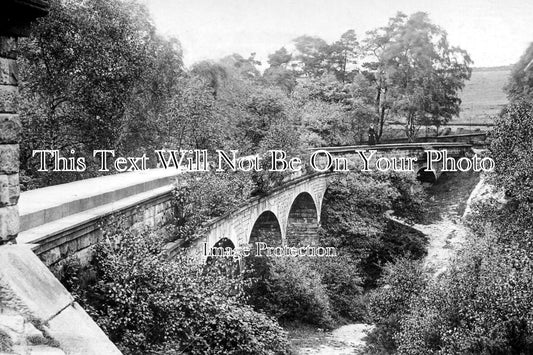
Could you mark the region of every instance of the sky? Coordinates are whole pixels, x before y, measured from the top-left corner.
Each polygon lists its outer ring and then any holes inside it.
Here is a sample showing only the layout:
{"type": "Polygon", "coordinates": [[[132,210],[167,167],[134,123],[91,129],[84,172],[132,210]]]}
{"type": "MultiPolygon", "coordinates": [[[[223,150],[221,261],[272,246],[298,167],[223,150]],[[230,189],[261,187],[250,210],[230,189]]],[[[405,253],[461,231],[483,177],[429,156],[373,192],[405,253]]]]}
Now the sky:
{"type": "Polygon", "coordinates": [[[265,63],[269,54],[284,46],[290,49],[293,39],[304,34],[321,37],[329,42],[336,41],[347,29],[354,29],[360,39],[367,31],[383,26],[399,11],[409,14],[419,11],[427,12],[433,22],[448,32],[449,42],[468,51],[476,67],[497,66],[515,64],[533,39],[533,0],[323,0],[140,0],[147,5],[160,33],[177,37],[183,46],[185,64],[190,65],[198,60],[211,59],[215,60],[236,52],[246,57],[254,51],[257,58],[265,63]]]}

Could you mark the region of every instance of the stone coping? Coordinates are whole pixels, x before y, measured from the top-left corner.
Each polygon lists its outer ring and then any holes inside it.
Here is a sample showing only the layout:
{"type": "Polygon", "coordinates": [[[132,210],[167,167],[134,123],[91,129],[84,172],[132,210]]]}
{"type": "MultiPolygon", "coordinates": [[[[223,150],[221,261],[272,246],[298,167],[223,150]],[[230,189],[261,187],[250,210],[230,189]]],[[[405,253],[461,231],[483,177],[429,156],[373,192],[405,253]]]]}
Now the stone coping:
{"type": "Polygon", "coordinates": [[[391,143],[371,145],[338,146],[334,147],[325,147],[311,148],[310,151],[324,150],[330,152],[337,152],[341,153],[352,152],[355,150],[400,150],[423,149],[455,148],[470,148],[473,146],[471,144],[459,142],[418,142],[416,143],[391,143]]]}
{"type": "Polygon", "coordinates": [[[150,170],[131,172],[94,178],[28,191],[21,193],[18,204],[20,216],[21,231],[25,231],[57,220],[105,205],[136,195],[162,187],[170,185],[173,179],[178,175],[178,171],[174,169],[150,169],[150,170]]]}
{"type": "Polygon", "coordinates": [[[100,206],[75,214],[23,231],[18,236],[16,241],[20,244],[26,244],[33,245],[33,250],[46,248],[44,244],[53,244],[56,242],[54,237],[60,234],[89,223],[94,223],[101,218],[133,207],[155,198],[171,193],[173,188],[171,184],[159,188],[148,191],[100,206]]]}

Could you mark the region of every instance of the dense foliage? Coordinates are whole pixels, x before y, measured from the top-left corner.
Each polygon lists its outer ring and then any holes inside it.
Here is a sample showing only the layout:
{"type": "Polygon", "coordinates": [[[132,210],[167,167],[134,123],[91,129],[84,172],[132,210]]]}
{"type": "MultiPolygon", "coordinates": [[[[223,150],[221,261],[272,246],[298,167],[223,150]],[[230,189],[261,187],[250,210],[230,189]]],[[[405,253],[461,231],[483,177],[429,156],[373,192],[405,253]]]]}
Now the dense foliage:
{"type": "Polygon", "coordinates": [[[421,272],[421,265],[410,265],[402,262],[392,265],[381,281],[384,286],[375,291],[369,308],[372,320],[378,325],[369,337],[368,353],[429,354],[530,354],[533,350],[533,317],[532,313],[533,287],[532,279],[533,263],[533,211],[532,194],[533,188],[531,156],[533,139],[532,122],[532,101],[528,96],[530,71],[524,70],[526,58],[530,57],[531,47],[517,66],[523,69],[514,71],[510,86],[510,103],[496,120],[496,124],[492,134],[490,153],[496,164],[496,169],[487,180],[505,193],[505,202],[497,196],[491,196],[474,204],[467,220],[471,233],[460,252],[444,274],[437,278],[427,279],[421,272]]]}
{"type": "Polygon", "coordinates": [[[426,240],[423,234],[398,222],[393,221],[387,217],[387,211],[398,211],[402,217],[413,220],[422,216],[424,194],[419,185],[413,178],[406,174],[393,173],[381,175],[357,173],[344,174],[331,183],[325,194],[321,220],[322,224],[322,232],[321,241],[322,245],[332,245],[339,249],[341,253],[345,253],[357,259],[363,271],[364,282],[367,287],[373,287],[380,274],[383,266],[387,263],[406,254],[415,259],[419,259],[425,255],[425,248],[426,240]]]}
{"type": "Polygon", "coordinates": [[[246,261],[248,285],[245,289],[250,304],[256,309],[271,315],[282,321],[292,321],[296,320],[324,327],[331,327],[333,323],[331,306],[325,285],[322,282],[322,277],[320,271],[311,267],[305,260],[294,258],[260,257],[249,257],[246,261]]]}
{"type": "MultiPolygon", "coordinates": [[[[368,127],[373,124],[378,126],[378,138],[382,136],[385,121],[405,121],[409,138],[420,125],[439,125],[458,113],[458,92],[469,75],[469,59],[465,52],[449,45],[444,32],[430,22],[426,14],[418,13],[408,17],[402,14],[391,19],[388,25],[370,33],[363,41],[349,29],[338,40],[328,43],[319,37],[301,36],[294,40],[295,50],[279,49],[269,56],[268,67],[262,74],[254,53],[247,57],[235,53],[216,61],[201,61],[185,69],[179,40],[157,34],[147,9],[136,1],[102,0],[52,0],[50,15],[37,21],[29,38],[21,41],[21,93],[20,108],[24,135],[21,146],[22,188],[29,189],[103,174],[92,155],[93,149],[114,149],[117,155],[134,156],[148,155],[150,167],[156,165],[155,149],[237,149],[243,155],[264,153],[269,149],[284,149],[291,154],[302,154],[307,147],[345,145],[366,142],[368,127]],[[35,149],[57,149],[64,157],[86,157],[88,168],[83,172],[66,172],[47,174],[37,172],[39,160],[31,155],[35,149]]],[[[255,177],[259,194],[273,188],[270,180],[284,177],[260,171],[255,177]]]]}
{"type": "MultiPolygon", "coordinates": [[[[90,272],[83,273],[93,275],[82,288],[77,280],[66,282],[75,285],[73,291],[84,307],[111,339],[126,354],[160,354],[177,353],[200,354],[284,354],[289,352],[285,334],[276,322],[264,315],[256,312],[242,302],[239,278],[227,278],[223,273],[205,272],[202,265],[182,257],[170,260],[165,257],[162,248],[164,244],[159,236],[149,232],[138,234],[121,232],[108,235],[105,241],[97,244],[90,272]]],[[[68,279],[72,280],[76,270],[71,267],[68,279]]]]}
{"type": "Polygon", "coordinates": [[[439,126],[449,121],[453,116],[458,115],[461,101],[457,95],[464,86],[464,82],[470,78],[471,70],[469,66],[472,62],[466,51],[450,45],[445,31],[431,23],[426,13],[418,12],[410,16],[400,13],[390,19],[388,25],[370,32],[366,42],[367,53],[372,59],[364,65],[372,69],[368,74],[377,91],[375,103],[379,126],[378,137],[382,136],[384,124],[388,117],[402,118],[405,123],[405,132],[410,141],[414,140],[421,126],[439,126]]]}
{"type": "Polygon", "coordinates": [[[494,177],[494,182],[499,186],[505,187],[506,193],[519,201],[533,201],[533,177],[531,173],[533,170],[533,160],[531,157],[533,142],[533,100],[528,101],[524,100],[518,100],[512,104],[507,106],[495,121],[495,127],[492,134],[493,138],[490,149],[491,155],[495,161],[496,173],[494,177]]]}
{"type": "Polygon", "coordinates": [[[284,258],[252,257],[246,260],[246,284],[245,291],[248,296],[248,302],[256,309],[267,313],[282,321],[296,321],[330,328],[335,323],[347,321],[361,321],[365,319],[364,290],[374,286],[386,263],[406,255],[413,259],[419,259],[425,255],[425,237],[408,226],[391,221],[385,213],[395,207],[413,206],[411,210],[404,208],[403,215],[413,217],[421,214],[423,194],[418,183],[409,177],[392,174],[377,175],[353,173],[344,175],[331,183],[325,195],[321,220],[322,229],[318,245],[335,247],[337,256],[322,258],[284,258]]]}

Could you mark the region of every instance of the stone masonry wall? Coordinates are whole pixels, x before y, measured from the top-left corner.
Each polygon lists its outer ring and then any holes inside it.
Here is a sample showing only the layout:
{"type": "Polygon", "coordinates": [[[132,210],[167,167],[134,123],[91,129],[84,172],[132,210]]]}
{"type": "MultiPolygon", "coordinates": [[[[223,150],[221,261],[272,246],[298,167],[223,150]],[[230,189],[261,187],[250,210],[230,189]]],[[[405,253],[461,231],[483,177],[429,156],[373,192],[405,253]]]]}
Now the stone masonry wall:
{"type": "Polygon", "coordinates": [[[75,227],[61,232],[48,238],[33,249],[35,253],[43,262],[47,266],[54,272],[60,270],[66,259],[73,256],[79,259],[82,264],[88,263],[92,254],[93,247],[98,241],[102,240],[104,230],[109,227],[114,227],[125,228],[130,227],[139,231],[145,228],[149,228],[156,231],[161,231],[172,221],[174,214],[174,209],[172,203],[172,195],[169,191],[169,193],[154,197],[137,205],[124,208],[107,215],[92,219],[75,227]]]}
{"type": "Polygon", "coordinates": [[[19,217],[17,203],[20,194],[19,183],[19,142],[21,131],[21,122],[17,114],[18,76],[16,58],[16,53],[17,39],[9,36],[0,36],[0,244],[12,243],[19,231],[19,217]]]}

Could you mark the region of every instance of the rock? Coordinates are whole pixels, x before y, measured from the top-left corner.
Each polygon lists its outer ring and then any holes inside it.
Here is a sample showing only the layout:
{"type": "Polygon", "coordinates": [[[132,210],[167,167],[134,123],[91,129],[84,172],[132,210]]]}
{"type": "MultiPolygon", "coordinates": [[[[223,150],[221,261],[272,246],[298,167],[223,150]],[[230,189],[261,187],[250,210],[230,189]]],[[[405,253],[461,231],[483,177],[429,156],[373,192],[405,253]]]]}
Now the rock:
{"type": "Polygon", "coordinates": [[[61,349],[47,346],[43,345],[38,345],[40,346],[32,346],[28,347],[27,355],[65,355],[65,353],[61,349]]]}
{"type": "Polygon", "coordinates": [[[25,325],[24,329],[24,333],[26,337],[34,337],[39,338],[37,337],[44,338],[43,333],[36,328],[32,323],[27,322],[25,325]]]}
{"type": "MultiPolygon", "coordinates": [[[[0,143],[5,144],[11,144],[18,143],[20,139],[21,131],[21,124],[19,116],[16,114],[0,114],[0,143]]],[[[9,109],[13,110],[16,109],[13,102],[6,99],[5,96],[9,94],[9,99],[13,101],[13,93],[8,92],[0,87],[0,111],[6,111],[9,109]],[[11,105],[13,107],[7,107],[11,105]]]]}
{"type": "Polygon", "coordinates": [[[0,314],[0,327],[6,328],[16,333],[21,334],[24,332],[24,318],[20,315],[6,315],[0,314]]]}
{"type": "Polygon", "coordinates": [[[13,174],[18,173],[19,169],[19,146],[16,144],[0,144],[0,172],[7,174],[13,174]]]}
{"type": "Polygon", "coordinates": [[[4,207],[0,207],[0,240],[9,240],[15,237],[19,231],[20,224],[19,223],[19,217],[18,206],[8,206],[4,207]]]}
{"type": "Polygon", "coordinates": [[[463,215],[463,219],[472,213],[471,206],[475,203],[484,201],[493,198],[497,201],[503,206],[507,201],[505,197],[505,193],[502,189],[498,189],[494,186],[487,183],[485,178],[482,176],[480,180],[470,195],[467,201],[466,207],[463,215]]]}

